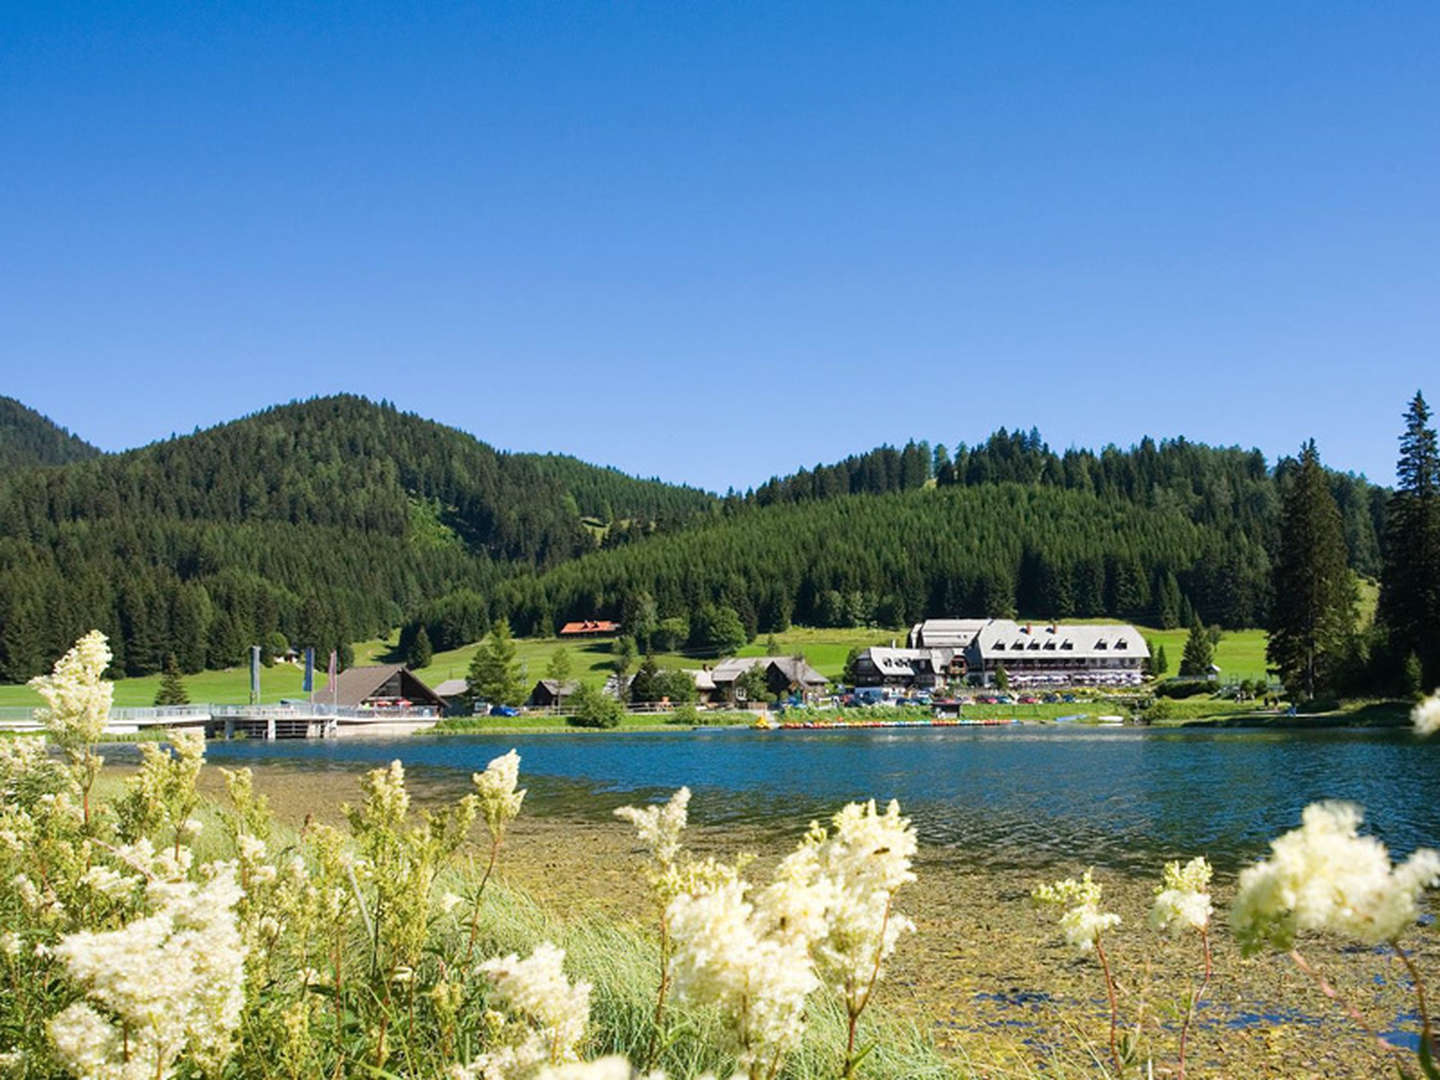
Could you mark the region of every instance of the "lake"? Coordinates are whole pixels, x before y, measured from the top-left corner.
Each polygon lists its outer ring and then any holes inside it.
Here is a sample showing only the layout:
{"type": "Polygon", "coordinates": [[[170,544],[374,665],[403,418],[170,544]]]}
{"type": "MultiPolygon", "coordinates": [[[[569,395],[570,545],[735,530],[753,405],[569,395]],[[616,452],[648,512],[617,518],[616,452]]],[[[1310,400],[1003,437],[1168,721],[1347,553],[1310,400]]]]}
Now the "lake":
{"type": "Polygon", "coordinates": [[[1327,798],[1349,799],[1367,808],[1367,826],[1400,856],[1420,846],[1440,844],[1440,739],[1422,743],[1407,731],[1161,730],[1015,727],[1008,729],[961,729],[756,732],[746,729],[615,734],[547,734],[210,743],[209,759],[218,764],[357,771],[400,758],[415,782],[460,790],[493,757],[513,747],[520,751],[529,814],[607,817],[615,805],[661,798],[683,784],[692,787],[691,819],[696,823],[784,827],[797,835],[811,818],[825,817],[851,798],[900,799],[930,855],[983,865],[1038,866],[1065,860],[1152,873],[1158,860],[1204,854],[1224,870],[1265,854],[1267,841],[1295,824],[1307,802],[1327,798]]]}

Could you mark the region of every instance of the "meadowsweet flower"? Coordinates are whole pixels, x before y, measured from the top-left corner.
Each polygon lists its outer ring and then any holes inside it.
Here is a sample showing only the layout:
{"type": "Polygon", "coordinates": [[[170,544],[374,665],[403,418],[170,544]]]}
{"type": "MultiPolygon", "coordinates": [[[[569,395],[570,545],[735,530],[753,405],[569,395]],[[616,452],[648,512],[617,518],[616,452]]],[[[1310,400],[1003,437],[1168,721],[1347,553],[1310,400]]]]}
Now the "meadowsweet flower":
{"type": "Polygon", "coordinates": [[[438,900],[438,906],[441,912],[447,915],[453,911],[457,906],[463,902],[461,897],[454,893],[446,891],[438,900]]]}
{"type": "Polygon", "coordinates": [[[46,707],[40,710],[38,718],[58,744],[69,749],[96,743],[102,735],[109,716],[113,695],[113,684],[101,678],[111,659],[107,638],[99,630],[93,630],[81,638],[54,666],[52,674],[34,677],[28,684],[46,701],[46,707]]]}
{"type": "Polygon", "coordinates": [[[1415,923],[1422,890],[1440,881],[1440,853],[1420,848],[1403,864],[1392,866],[1385,846],[1374,837],[1357,835],[1364,814],[1358,806],[1341,802],[1320,802],[1304,808],[1301,827],[1271,842],[1272,857],[1242,871],[1230,921],[1247,953],[1268,945],[1288,949],[1299,931],[1326,930],[1370,945],[1394,940],[1415,923]]]}
{"type": "Polygon", "coordinates": [[[706,893],[678,895],[671,903],[666,916],[677,948],[670,969],[677,993],[685,999],[718,1007],[738,1045],[740,1066],[753,1074],[771,1067],[799,1042],[804,1030],[803,1013],[806,997],[820,985],[809,952],[809,940],[796,935],[766,934],[771,924],[747,899],[748,884],[738,879],[722,882],[706,893]]]}
{"type": "Polygon", "coordinates": [[[1080,881],[1068,879],[1038,886],[1032,891],[1032,897],[1039,903],[1063,907],[1060,925],[1066,940],[1082,954],[1092,951],[1101,935],[1121,922],[1120,915],[1102,911],[1100,905],[1101,885],[1093,880],[1093,871],[1088,869],[1080,881]]]}
{"type": "MultiPolygon", "coordinates": [[[[143,1063],[144,1076],[169,1077],[182,1053],[188,1053],[202,1069],[215,1070],[229,1057],[243,1002],[245,947],[235,923],[233,908],[241,895],[232,864],[215,864],[205,883],[153,881],[147,893],[156,905],[154,913],[137,919],[118,930],[74,933],[64,938],[54,951],[89,998],[116,1016],[127,1031],[126,1060],[143,1063]]],[[[62,1013],[51,1025],[52,1039],[68,1067],[82,1077],[130,1076],[120,1070],[121,1031],[83,1002],[62,1013]]]]}
{"type": "Polygon", "coordinates": [[[1411,718],[1414,730],[1418,735],[1429,736],[1440,730],[1440,691],[1439,690],[1416,705],[1411,712],[1411,718]]]}
{"type": "MultiPolygon", "coordinates": [[[[912,921],[894,910],[893,899],[900,887],[916,880],[910,864],[917,849],[917,838],[909,820],[901,816],[898,802],[891,800],[884,813],[878,813],[874,799],[864,804],[852,802],[835,815],[828,835],[814,825],[794,857],[803,866],[812,856],[818,875],[801,900],[828,901],[828,930],[816,940],[815,953],[822,977],[840,991],[855,1012],[865,1004],[860,995],[883,973],[882,962],[891,955],[901,935],[914,929],[912,921]]],[[[783,884],[784,870],[777,877],[777,884],[783,884]]]]}
{"type": "Polygon", "coordinates": [[[652,860],[661,869],[674,864],[681,850],[681,835],[687,824],[689,802],[692,795],[688,787],[681,787],[664,805],[652,805],[641,808],[630,806],[617,808],[614,812],[616,816],[633,824],[642,843],[649,849],[652,860]]]}
{"type": "Polygon", "coordinates": [[[13,960],[19,957],[23,944],[23,940],[20,934],[14,931],[9,931],[0,936],[0,953],[13,960]]]}
{"type": "Polygon", "coordinates": [[[496,1000],[537,1025],[539,1038],[547,1049],[545,1059],[554,1064],[575,1060],[577,1047],[584,1036],[590,1009],[591,984],[583,981],[570,982],[563,970],[565,951],[548,942],[540,942],[528,958],[522,960],[515,954],[485,960],[476,970],[487,975],[494,985],[496,1000]]]}
{"type": "Polygon", "coordinates": [[[481,806],[481,812],[492,836],[497,842],[502,835],[507,824],[517,816],[526,793],[525,789],[516,790],[520,760],[518,753],[513,749],[507,753],[490,761],[483,773],[472,774],[472,778],[481,806]]]}
{"type": "Polygon", "coordinates": [[[1199,931],[1207,928],[1213,909],[1208,889],[1213,869],[1202,856],[1191,860],[1182,868],[1178,861],[1168,862],[1164,868],[1162,884],[1156,888],[1156,896],[1150,915],[1150,924],[1156,929],[1178,933],[1187,927],[1199,931]]]}

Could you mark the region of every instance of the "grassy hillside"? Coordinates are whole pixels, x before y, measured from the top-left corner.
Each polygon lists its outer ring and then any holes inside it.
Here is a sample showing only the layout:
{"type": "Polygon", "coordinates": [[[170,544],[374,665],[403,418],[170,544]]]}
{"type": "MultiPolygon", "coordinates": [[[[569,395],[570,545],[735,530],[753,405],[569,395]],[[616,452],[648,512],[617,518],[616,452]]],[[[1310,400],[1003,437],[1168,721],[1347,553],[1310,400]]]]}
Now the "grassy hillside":
{"type": "MultiPolygon", "coordinates": [[[[775,635],[781,655],[803,654],[811,665],[828,677],[838,680],[850,648],[904,642],[906,629],[834,629],[797,627],[775,635]]],[[[529,684],[542,677],[553,653],[562,646],[569,650],[573,677],[599,687],[611,670],[611,640],[567,641],[550,637],[516,639],[517,656],[524,666],[529,684]]],[[[1263,677],[1266,634],[1264,630],[1226,631],[1216,650],[1216,662],[1222,669],[1224,679],[1263,677]]],[[[248,671],[242,667],[187,676],[185,682],[193,701],[221,703],[248,702],[248,671]]],[[[419,674],[430,685],[465,676],[477,642],[435,654],[431,664],[419,674]]],[[[301,695],[301,669],[284,663],[262,671],[262,697],[267,703],[301,695]]],[[[160,681],[159,675],[116,681],[115,703],[121,706],[151,705],[160,681]]],[[[385,637],[355,644],[356,665],[396,661],[396,633],[385,637]]],[[[1173,674],[1177,670],[1187,631],[1140,628],[1149,639],[1165,646],[1173,674]]],[[[41,704],[37,696],[26,686],[0,685],[0,706],[41,704]]],[[[711,660],[679,653],[664,653],[655,658],[662,667],[697,667],[711,660]]],[[[767,642],[763,636],[739,651],[741,656],[764,656],[767,642]]],[[[317,691],[325,682],[323,673],[317,673],[317,691]]]]}

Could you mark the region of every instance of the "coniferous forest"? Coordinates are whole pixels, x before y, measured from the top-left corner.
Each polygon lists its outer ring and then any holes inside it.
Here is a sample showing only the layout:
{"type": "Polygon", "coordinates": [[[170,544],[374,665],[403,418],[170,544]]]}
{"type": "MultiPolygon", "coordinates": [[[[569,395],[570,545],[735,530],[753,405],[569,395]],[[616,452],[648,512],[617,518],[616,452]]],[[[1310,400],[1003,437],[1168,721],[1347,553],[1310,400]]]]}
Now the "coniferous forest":
{"type": "MultiPolygon", "coordinates": [[[[354,396],[297,402],[125,453],[103,455],[16,403],[0,415],[0,450],[8,459],[0,484],[0,677],[15,682],[39,673],[85,629],[98,626],[113,640],[116,675],[159,672],[172,653],[183,672],[238,664],[249,644],[335,648],[403,626],[402,644],[423,628],[437,651],[476,639],[502,618],[519,634],[547,634],[574,617],[622,618],[650,637],[663,623],[668,644],[703,648],[715,624],[735,615],[750,636],[799,624],[897,626],[926,617],[953,614],[1120,618],[1166,628],[1203,622],[1235,627],[1271,624],[1284,506],[1302,462],[1268,463],[1261,452],[1150,438],[1129,449],[1051,451],[1037,432],[999,430],[982,444],[888,446],[723,495],[631,476],[564,456],[501,453],[463,432],[354,396]]],[[[1413,652],[1431,679],[1435,613],[1440,495],[1428,411],[1418,394],[1408,415],[1398,493],[1333,469],[1314,473],[1338,517],[1344,560],[1355,575],[1382,579],[1382,627],[1373,643],[1398,673],[1413,652]]]]}

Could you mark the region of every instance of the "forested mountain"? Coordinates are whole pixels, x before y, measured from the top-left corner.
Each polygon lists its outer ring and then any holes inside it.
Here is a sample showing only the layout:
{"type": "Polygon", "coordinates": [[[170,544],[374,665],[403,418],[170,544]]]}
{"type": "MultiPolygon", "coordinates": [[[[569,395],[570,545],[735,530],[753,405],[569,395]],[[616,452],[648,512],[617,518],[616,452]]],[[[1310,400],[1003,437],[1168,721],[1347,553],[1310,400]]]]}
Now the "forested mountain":
{"type": "Polygon", "coordinates": [[[15,681],[36,674],[84,629],[97,625],[112,636],[120,672],[152,673],[173,650],[187,670],[237,663],[247,645],[278,631],[294,642],[328,647],[388,630],[422,602],[458,588],[490,588],[504,568],[516,565],[543,569],[596,548],[596,537],[582,525],[580,505],[603,493],[612,513],[649,532],[662,509],[670,526],[684,517],[686,505],[704,505],[688,492],[669,505],[663,484],[627,478],[571,460],[560,467],[529,456],[503,454],[462,432],[357,397],[341,396],[284,405],[196,434],[59,468],[11,470],[0,481],[0,675],[15,681]]]}
{"type": "Polygon", "coordinates": [[[10,397],[0,396],[0,473],[18,468],[40,465],[58,465],[100,456],[100,451],[44,416],[10,397]]]}
{"type": "MultiPolygon", "coordinates": [[[[943,445],[911,442],[901,449],[885,446],[843,461],[767,481],[747,496],[749,504],[760,506],[828,498],[843,494],[896,492],[918,488],[933,480],[938,487],[1016,483],[1084,492],[1145,506],[1179,508],[1198,524],[1242,532],[1253,541],[1273,549],[1281,490],[1295,462],[1286,458],[1271,472],[1261,451],[1196,444],[1181,438],[1156,442],[1148,437],[1126,451],[1110,445],[1101,450],[1071,449],[1055,454],[1034,429],[1027,433],[1001,429],[975,448],[959,442],[952,453],[943,445]]],[[[1351,474],[1327,471],[1330,488],[1342,512],[1352,567],[1365,576],[1378,575],[1387,490],[1351,474]]]]}
{"type": "Polygon", "coordinates": [[[719,503],[714,495],[691,486],[667,484],[655,478],[643,479],[631,476],[615,468],[595,466],[568,455],[518,453],[514,458],[532,463],[542,475],[557,482],[574,498],[577,510],[583,517],[600,522],[616,522],[648,532],[652,529],[669,531],[715,509],[719,503]]]}
{"type": "Polygon", "coordinates": [[[748,512],[622,549],[589,555],[536,576],[511,579],[493,593],[451,597],[421,609],[419,617],[438,648],[475,636],[494,616],[507,615],[518,633],[547,632],[561,619],[592,615],[614,617],[653,604],[656,617],[689,619],[695,644],[703,644],[694,628],[708,607],[733,607],[750,633],[782,629],[793,621],[812,625],[903,624],[923,617],[946,614],[997,615],[1015,613],[1036,618],[1109,615],[1175,626],[1195,607],[1208,619],[1230,625],[1251,625],[1266,602],[1268,559],[1262,546],[1201,525],[1176,506],[1148,507],[1080,492],[1008,483],[966,488],[924,489],[878,496],[845,496],[748,512]]]}
{"type": "MultiPolygon", "coordinates": [[[[549,632],[554,622],[583,617],[619,618],[654,604],[658,616],[691,620],[691,645],[703,646],[705,608],[733,607],[750,633],[782,629],[792,621],[815,625],[900,625],[929,616],[1018,614],[1028,618],[1119,617],[1164,627],[1184,626],[1194,616],[1229,627],[1263,625],[1269,611],[1271,567],[1282,497],[1297,466],[1288,458],[1271,470],[1260,452],[1147,439],[1131,449],[1050,451],[1038,434],[1001,431],[978,447],[889,446],[769,482],[743,496],[726,495],[722,516],[629,550],[591,555],[533,578],[514,578],[496,591],[449,596],[424,606],[406,628],[410,634],[422,623],[441,649],[477,637],[494,618],[505,614],[519,632],[549,632]]],[[[1350,564],[1362,576],[1378,573],[1387,492],[1354,475],[1328,472],[1326,480],[1341,510],[1350,564]]]]}
{"type": "MultiPolygon", "coordinates": [[[[358,397],[339,396],[279,406],[194,435],[55,467],[11,468],[0,476],[0,679],[21,680],[42,670],[82,631],[97,625],[113,638],[117,673],[154,673],[172,651],[186,670],[237,663],[249,644],[277,640],[329,649],[405,624],[409,634],[423,624],[436,649],[474,640],[502,615],[521,633],[549,633],[563,620],[590,616],[671,620],[668,633],[703,645],[709,626],[730,607],[751,634],[799,623],[899,625],[934,614],[1016,614],[1031,618],[1113,616],[1169,627],[1200,618],[1232,627],[1265,623],[1280,504],[1294,463],[1269,468],[1260,452],[1147,439],[1129,450],[1051,452],[1036,433],[998,432],[980,446],[882,448],[718,499],[702,491],[632,477],[560,455],[504,454],[460,431],[358,397]]],[[[1351,567],[1371,575],[1380,564],[1385,492],[1356,477],[1329,472],[1326,479],[1341,509],[1351,567]]]]}

